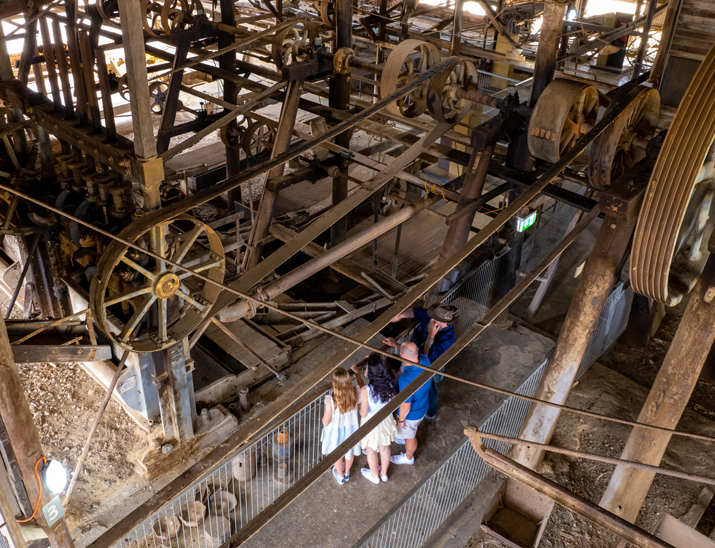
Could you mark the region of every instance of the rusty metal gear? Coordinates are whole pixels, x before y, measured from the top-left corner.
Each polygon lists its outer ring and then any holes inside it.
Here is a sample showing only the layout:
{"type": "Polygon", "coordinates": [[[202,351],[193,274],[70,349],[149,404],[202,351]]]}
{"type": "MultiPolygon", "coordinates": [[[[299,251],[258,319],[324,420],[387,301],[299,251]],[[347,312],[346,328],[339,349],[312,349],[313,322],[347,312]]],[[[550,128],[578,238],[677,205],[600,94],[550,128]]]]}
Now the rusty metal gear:
{"type": "MultiPolygon", "coordinates": [[[[109,244],[99,260],[90,288],[90,308],[97,325],[108,338],[125,349],[140,352],[152,352],[169,347],[190,334],[206,317],[219,294],[220,288],[141,253],[116,240],[109,244]],[[123,325],[115,326],[109,323],[110,314],[124,320],[123,325]]],[[[118,235],[129,242],[148,246],[154,253],[180,264],[217,282],[222,283],[225,271],[225,256],[219,236],[207,225],[187,215],[181,215],[173,219],[154,224],[139,218],[118,235]],[[198,242],[204,236],[207,242],[198,242]]]]}
{"type": "Polygon", "coordinates": [[[599,105],[599,95],[597,89],[593,86],[565,79],[556,79],[546,87],[534,108],[530,121],[527,141],[531,154],[537,158],[551,162],[557,162],[563,153],[572,147],[595,124],[599,105]]]}
{"type": "Polygon", "coordinates": [[[254,122],[249,125],[244,134],[243,143],[244,149],[246,153],[250,158],[259,159],[264,159],[270,156],[275,138],[276,130],[271,126],[258,122],[254,122]]]}
{"type": "MultiPolygon", "coordinates": [[[[389,97],[400,87],[404,86],[415,78],[417,74],[436,66],[440,61],[439,50],[433,44],[409,38],[393,49],[385,63],[380,82],[380,94],[382,99],[389,97]]],[[[426,111],[427,107],[426,103],[427,83],[423,86],[419,87],[399,100],[389,104],[385,109],[394,114],[410,118],[418,116],[426,111]]]]}
{"type": "MultiPolygon", "coordinates": [[[[614,99],[630,92],[633,88],[638,87],[640,92],[634,101],[628,106],[629,112],[627,116],[621,116],[592,142],[588,174],[590,184],[601,191],[646,156],[646,146],[655,131],[660,108],[660,95],[655,89],[633,84],[627,84],[619,88],[610,96],[614,99]]],[[[617,101],[613,101],[606,110],[606,114],[616,105],[617,101]]]]}
{"type": "Polygon", "coordinates": [[[692,288],[702,269],[703,261],[699,260],[699,248],[704,236],[703,229],[709,212],[713,186],[715,153],[715,47],[713,47],[693,77],[666,136],[652,173],[637,223],[630,263],[630,276],[634,291],[670,306],[677,304],[692,288]],[[689,245],[690,249],[685,258],[683,253],[689,245]]]}

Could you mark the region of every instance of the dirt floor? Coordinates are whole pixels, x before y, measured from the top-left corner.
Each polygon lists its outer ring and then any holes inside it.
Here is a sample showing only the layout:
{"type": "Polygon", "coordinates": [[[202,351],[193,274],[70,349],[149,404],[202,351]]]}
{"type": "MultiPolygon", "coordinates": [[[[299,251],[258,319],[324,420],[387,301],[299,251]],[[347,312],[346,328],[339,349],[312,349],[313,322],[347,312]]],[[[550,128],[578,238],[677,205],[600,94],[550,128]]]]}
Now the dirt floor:
{"type": "MultiPolygon", "coordinates": [[[[670,344],[685,307],[684,303],[668,311],[660,327],[645,349],[629,347],[621,340],[577,382],[568,400],[567,405],[613,416],[636,419],[670,344]]],[[[552,441],[553,445],[619,458],[630,431],[629,427],[576,416],[572,414],[562,414],[552,441]]],[[[551,454],[545,458],[538,472],[594,503],[598,503],[609,482],[613,466],[551,454]]],[[[665,513],[681,519],[696,502],[702,486],[692,482],[659,475],[654,482],[636,523],[652,533],[665,513]]],[[[540,546],[547,548],[614,548],[618,542],[616,536],[568,510],[557,506],[551,516],[540,546]]],[[[663,467],[712,476],[712,447],[706,443],[674,437],[662,462],[663,467]]],[[[715,436],[715,390],[712,383],[700,380],[677,429],[715,436]]],[[[490,538],[479,540],[475,537],[464,548],[503,547],[502,543],[490,538]]],[[[710,534],[713,524],[703,520],[698,528],[703,534],[710,534]]]]}
{"type": "MultiPolygon", "coordinates": [[[[104,393],[103,389],[77,364],[32,364],[18,366],[19,371],[46,457],[61,460],[70,473],[74,469],[104,393]]],[[[133,477],[138,480],[130,455],[146,445],[147,440],[141,429],[123,412],[118,404],[112,401],[107,408],[95,435],[92,445],[66,511],[69,528],[73,528],[81,517],[89,514],[122,483],[131,482],[133,477]]]]}

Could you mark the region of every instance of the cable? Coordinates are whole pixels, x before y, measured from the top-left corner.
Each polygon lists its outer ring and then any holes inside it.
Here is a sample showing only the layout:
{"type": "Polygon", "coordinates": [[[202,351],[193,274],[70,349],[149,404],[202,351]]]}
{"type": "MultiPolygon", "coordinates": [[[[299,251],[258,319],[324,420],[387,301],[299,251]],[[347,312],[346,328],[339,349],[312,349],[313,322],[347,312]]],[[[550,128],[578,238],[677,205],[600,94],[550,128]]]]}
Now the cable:
{"type": "MultiPolygon", "coordinates": [[[[433,182],[432,188],[428,190],[428,181],[425,180],[425,189],[428,195],[431,193],[436,195],[439,196],[440,192],[434,191],[438,184],[434,183],[433,182]]],[[[444,193],[444,188],[443,186],[439,188],[441,189],[441,195],[447,204],[452,205],[453,203],[449,201],[446,197],[444,193]]]]}
{"type": "MultiPolygon", "coordinates": [[[[27,200],[87,227],[108,238],[119,242],[146,255],[190,274],[206,282],[210,283],[246,300],[254,306],[263,307],[281,314],[293,320],[297,323],[301,323],[369,351],[395,359],[423,370],[435,371],[429,367],[403,358],[381,350],[320,325],[315,322],[306,320],[276,306],[245,294],[225,284],[220,283],[175,262],[154,253],[118,236],[97,227],[89,223],[6,185],[0,184],[0,189],[27,200]]],[[[687,432],[681,432],[657,426],[607,416],[527,396],[496,387],[469,380],[441,371],[439,375],[478,388],[510,397],[515,397],[536,404],[544,405],[581,415],[635,427],[647,429],[709,442],[715,442],[715,438],[687,432]]],[[[87,311],[73,315],[79,315],[87,311]]],[[[21,340],[27,340],[28,336],[21,340]]]]}
{"type": "Polygon", "coordinates": [[[22,520],[15,520],[19,523],[26,523],[32,520],[35,516],[39,508],[42,496],[43,491],[43,487],[42,483],[37,467],[40,462],[46,463],[46,458],[43,456],[38,459],[35,465],[34,469],[38,484],[39,489],[39,493],[37,502],[35,506],[32,515],[28,519],[22,520]]]}

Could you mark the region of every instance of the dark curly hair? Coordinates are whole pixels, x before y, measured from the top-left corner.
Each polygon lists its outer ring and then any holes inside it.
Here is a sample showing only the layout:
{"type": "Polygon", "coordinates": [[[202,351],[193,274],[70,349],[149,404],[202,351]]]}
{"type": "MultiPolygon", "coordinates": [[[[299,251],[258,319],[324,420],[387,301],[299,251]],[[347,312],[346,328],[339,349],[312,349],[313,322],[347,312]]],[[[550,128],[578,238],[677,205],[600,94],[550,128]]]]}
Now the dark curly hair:
{"type": "Polygon", "coordinates": [[[368,368],[367,372],[370,381],[370,385],[374,399],[383,404],[389,402],[398,392],[397,383],[393,374],[382,355],[373,352],[368,358],[367,362],[368,368]]]}

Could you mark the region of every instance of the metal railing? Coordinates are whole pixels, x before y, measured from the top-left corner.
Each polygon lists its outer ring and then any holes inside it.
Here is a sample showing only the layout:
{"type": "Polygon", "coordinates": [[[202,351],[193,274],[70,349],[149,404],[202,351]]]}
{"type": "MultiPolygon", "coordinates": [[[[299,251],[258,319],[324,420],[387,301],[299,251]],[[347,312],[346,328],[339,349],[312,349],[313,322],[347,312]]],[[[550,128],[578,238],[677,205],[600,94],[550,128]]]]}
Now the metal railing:
{"type": "MultiPolygon", "coordinates": [[[[433,473],[422,480],[369,532],[352,547],[379,548],[417,548],[431,536],[487,475],[490,469],[473,449],[467,438],[463,438],[452,453],[441,462],[433,473]]],[[[483,431],[512,437],[518,435],[529,408],[530,403],[510,396],[479,426],[483,431]]],[[[547,362],[545,361],[516,391],[520,394],[534,396],[547,362]]],[[[486,445],[500,452],[507,452],[512,445],[487,439],[486,445]]]]}
{"type": "Polygon", "coordinates": [[[218,467],[190,486],[113,545],[118,548],[201,548],[218,547],[255,517],[299,479],[312,469],[322,457],[320,440],[326,391],[274,429],[246,448],[225,458],[218,467]]]}
{"type": "MultiPolygon", "coordinates": [[[[457,445],[454,450],[438,464],[434,472],[424,478],[377,523],[353,548],[417,548],[433,534],[486,476],[490,469],[473,449],[466,436],[457,445]]],[[[621,283],[610,294],[583,359],[577,377],[581,376],[596,359],[614,343],[626,327],[632,295],[632,290],[621,283]]],[[[486,419],[480,427],[483,431],[510,437],[518,436],[531,404],[527,401],[512,397],[505,400],[493,414],[486,419]]],[[[546,359],[515,393],[534,397],[548,362],[546,359]]],[[[486,445],[506,455],[511,449],[512,444],[486,439],[486,445]]],[[[471,277],[478,279],[483,276],[489,267],[480,267],[471,277]]],[[[467,292],[470,286],[468,281],[460,286],[467,292]]]]}

